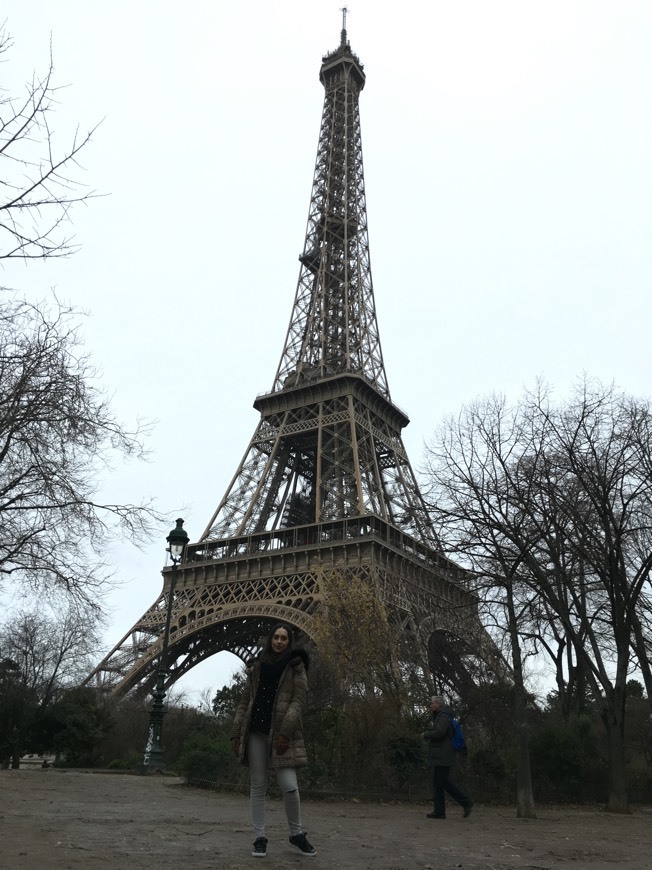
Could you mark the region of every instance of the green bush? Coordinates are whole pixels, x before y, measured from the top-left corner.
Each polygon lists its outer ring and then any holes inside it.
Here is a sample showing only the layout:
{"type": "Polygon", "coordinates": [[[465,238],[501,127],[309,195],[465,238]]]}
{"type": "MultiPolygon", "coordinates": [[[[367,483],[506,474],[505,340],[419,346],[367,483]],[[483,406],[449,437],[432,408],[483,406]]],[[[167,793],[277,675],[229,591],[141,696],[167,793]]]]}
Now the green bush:
{"type": "Polygon", "coordinates": [[[135,753],[131,753],[125,758],[112,759],[107,765],[107,769],[112,770],[136,770],[142,762],[142,755],[135,753]]]}
{"type": "Polygon", "coordinates": [[[426,750],[423,738],[411,735],[404,735],[394,738],[389,744],[389,761],[398,774],[401,781],[409,782],[416,772],[426,765],[426,750]]]}
{"type": "Polygon", "coordinates": [[[551,781],[562,783],[574,780],[579,781],[586,780],[589,775],[595,775],[596,764],[599,760],[599,753],[591,721],[587,716],[580,716],[568,722],[552,722],[545,725],[532,735],[530,742],[530,753],[533,775],[537,777],[548,777],[551,781]]]}
{"type": "Polygon", "coordinates": [[[232,755],[229,742],[224,738],[213,738],[203,733],[193,733],[185,741],[180,755],[175,766],[176,771],[189,781],[200,780],[215,782],[232,772],[235,760],[232,755]]]}
{"type": "Polygon", "coordinates": [[[471,763],[473,771],[477,776],[487,779],[504,779],[507,773],[505,764],[503,760],[493,749],[482,748],[475,751],[471,757],[471,763]]]}

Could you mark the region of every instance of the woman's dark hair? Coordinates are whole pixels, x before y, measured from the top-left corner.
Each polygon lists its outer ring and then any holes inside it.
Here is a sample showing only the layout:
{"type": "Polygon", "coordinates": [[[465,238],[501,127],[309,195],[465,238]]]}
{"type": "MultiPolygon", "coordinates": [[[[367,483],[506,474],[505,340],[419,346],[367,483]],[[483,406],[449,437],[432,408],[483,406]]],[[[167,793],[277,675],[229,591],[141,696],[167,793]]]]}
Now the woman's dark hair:
{"type": "Polygon", "coordinates": [[[280,622],[275,624],[269,633],[262,655],[263,660],[269,660],[275,657],[272,650],[272,638],[278,629],[284,629],[287,633],[289,642],[286,651],[287,654],[293,650],[294,636],[292,627],[286,623],[280,622]]]}

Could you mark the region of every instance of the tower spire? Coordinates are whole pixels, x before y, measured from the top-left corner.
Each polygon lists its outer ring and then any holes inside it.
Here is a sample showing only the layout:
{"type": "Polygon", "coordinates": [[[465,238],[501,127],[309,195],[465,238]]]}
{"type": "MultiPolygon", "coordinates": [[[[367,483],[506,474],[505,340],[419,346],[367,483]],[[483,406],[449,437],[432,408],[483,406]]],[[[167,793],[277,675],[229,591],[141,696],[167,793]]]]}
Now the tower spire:
{"type": "Polygon", "coordinates": [[[315,172],[303,251],[299,258],[301,265],[291,321],[273,387],[274,391],[300,385],[305,380],[348,372],[362,376],[389,400],[390,396],[383,361],[376,316],[370,261],[359,107],[359,97],[366,80],[363,65],[344,41],[337,49],[323,57],[319,76],[325,92],[315,172]]]}
{"type": "Polygon", "coordinates": [[[410,421],[391,401],[379,338],[371,274],[358,99],[366,80],[362,64],[346,42],[322,58],[320,77],[325,93],[313,186],[296,293],[284,347],[271,391],[253,403],[262,418],[236,475],[202,536],[202,541],[373,514],[402,529],[430,548],[437,541],[399,433],[410,421]]]}
{"type": "Polygon", "coordinates": [[[339,9],[342,13],[342,21],[341,38],[340,47],[345,46],[347,41],[347,34],[346,21],[348,10],[346,6],[339,9]]]}

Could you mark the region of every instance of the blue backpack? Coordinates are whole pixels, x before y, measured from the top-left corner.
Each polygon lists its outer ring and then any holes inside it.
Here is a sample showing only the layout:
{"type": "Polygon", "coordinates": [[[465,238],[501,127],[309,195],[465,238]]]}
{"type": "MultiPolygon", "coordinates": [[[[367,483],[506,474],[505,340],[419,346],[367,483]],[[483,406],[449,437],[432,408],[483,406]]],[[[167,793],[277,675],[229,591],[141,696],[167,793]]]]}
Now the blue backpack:
{"type": "Polygon", "coordinates": [[[452,747],[455,752],[462,753],[467,751],[464,734],[460,724],[458,720],[451,716],[450,718],[452,731],[451,740],[452,747]]]}

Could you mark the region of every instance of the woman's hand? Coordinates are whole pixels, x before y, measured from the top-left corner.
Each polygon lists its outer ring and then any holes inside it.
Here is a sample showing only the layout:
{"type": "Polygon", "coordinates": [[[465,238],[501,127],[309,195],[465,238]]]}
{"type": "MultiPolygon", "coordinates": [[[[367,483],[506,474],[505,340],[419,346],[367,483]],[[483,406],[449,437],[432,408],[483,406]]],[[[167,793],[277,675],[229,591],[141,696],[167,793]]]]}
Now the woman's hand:
{"type": "Polygon", "coordinates": [[[232,738],[231,741],[231,745],[233,753],[237,756],[239,755],[240,742],[239,738],[232,738]]]}
{"type": "Polygon", "coordinates": [[[275,739],[275,750],[278,755],[282,755],[288,750],[289,746],[289,742],[288,738],[282,735],[278,735],[275,739]]]}

